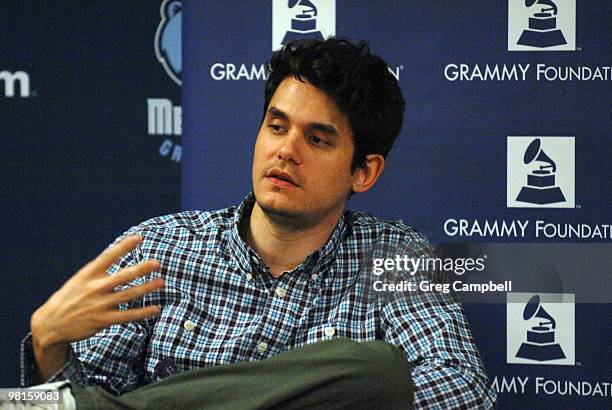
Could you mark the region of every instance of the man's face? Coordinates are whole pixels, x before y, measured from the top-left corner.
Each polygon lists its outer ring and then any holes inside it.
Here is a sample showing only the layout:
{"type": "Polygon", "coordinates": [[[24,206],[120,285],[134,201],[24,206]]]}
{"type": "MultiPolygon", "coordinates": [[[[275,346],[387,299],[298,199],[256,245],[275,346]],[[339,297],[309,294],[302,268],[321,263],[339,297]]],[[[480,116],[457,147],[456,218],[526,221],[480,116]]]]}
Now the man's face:
{"type": "Polygon", "coordinates": [[[252,176],[255,196],[259,207],[270,216],[282,218],[305,224],[314,224],[339,218],[352,187],[354,176],[350,173],[354,148],[352,134],[348,119],[325,93],[309,83],[288,76],[279,85],[270,102],[255,145],[252,176]]]}

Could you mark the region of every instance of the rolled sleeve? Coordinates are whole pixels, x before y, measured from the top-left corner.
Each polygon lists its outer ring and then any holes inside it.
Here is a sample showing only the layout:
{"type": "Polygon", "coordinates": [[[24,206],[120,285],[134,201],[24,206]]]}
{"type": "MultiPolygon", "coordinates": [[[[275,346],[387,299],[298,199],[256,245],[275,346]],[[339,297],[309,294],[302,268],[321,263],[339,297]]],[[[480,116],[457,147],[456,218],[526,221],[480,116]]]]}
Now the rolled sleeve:
{"type": "Polygon", "coordinates": [[[43,382],[47,383],[69,379],[73,385],[83,386],[87,385],[87,379],[83,372],[81,365],[72,347],[68,346],[68,361],[58,371],[47,380],[41,380],[36,363],[33,349],[31,332],[21,341],[21,387],[29,387],[43,382]]]}

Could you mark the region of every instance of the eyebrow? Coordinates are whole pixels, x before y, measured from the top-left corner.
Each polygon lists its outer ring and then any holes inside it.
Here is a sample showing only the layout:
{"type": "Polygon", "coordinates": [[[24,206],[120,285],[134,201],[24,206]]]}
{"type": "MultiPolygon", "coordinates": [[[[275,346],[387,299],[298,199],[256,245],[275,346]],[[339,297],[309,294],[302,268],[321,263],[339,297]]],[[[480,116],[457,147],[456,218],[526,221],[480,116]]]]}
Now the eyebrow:
{"type": "MultiPolygon", "coordinates": [[[[313,130],[317,130],[323,132],[332,136],[339,136],[339,132],[333,125],[322,123],[310,123],[309,128],[313,130]]],[[[267,111],[271,115],[277,118],[284,120],[289,120],[289,116],[281,110],[271,105],[267,111]]]]}

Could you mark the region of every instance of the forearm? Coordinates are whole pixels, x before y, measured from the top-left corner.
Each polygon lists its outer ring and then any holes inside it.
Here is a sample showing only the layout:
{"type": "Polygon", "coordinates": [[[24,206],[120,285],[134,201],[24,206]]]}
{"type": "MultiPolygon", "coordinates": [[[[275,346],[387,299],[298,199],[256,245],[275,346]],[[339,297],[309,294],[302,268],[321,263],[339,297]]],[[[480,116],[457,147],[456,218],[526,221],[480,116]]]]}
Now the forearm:
{"type": "Polygon", "coordinates": [[[38,372],[39,382],[43,383],[52,376],[65,365],[68,359],[68,349],[69,343],[58,340],[56,328],[45,316],[45,304],[32,315],[30,323],[32,349],[38,372]]]}
{"type": "Polygon", "coordinates": [[[469,409],[489,409],[494,407],[494,395],[486,377],[480,368],[468,368],[446,360],[435,360],[434,362],[423,364],[413,368],[412,375],[415,386],[415,398],[414,404],[415,408],[439,408],[443,409],[459,407],[469,409]]]}

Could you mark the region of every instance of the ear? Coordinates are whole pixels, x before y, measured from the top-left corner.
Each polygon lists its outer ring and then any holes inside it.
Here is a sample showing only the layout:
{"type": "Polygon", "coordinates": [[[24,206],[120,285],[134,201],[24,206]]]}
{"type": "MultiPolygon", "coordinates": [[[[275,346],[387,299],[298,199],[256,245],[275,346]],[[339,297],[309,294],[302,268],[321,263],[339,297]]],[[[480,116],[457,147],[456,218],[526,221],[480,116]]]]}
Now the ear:
{"type": "Polygon", "coordinates": [[[371,154],[366,157],[365,165],[356,169],[353,174],[353,178],[352,191],[359,193],[364,192],[370,189],[376,182],[384,169],[385,164],[385,160],[383,156],[379,154],[371,154]]]}

